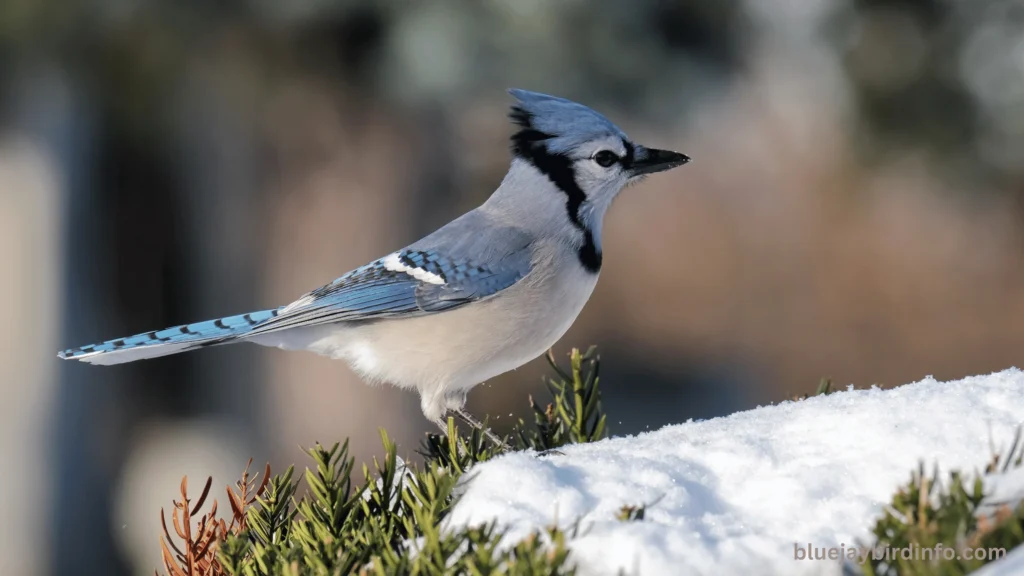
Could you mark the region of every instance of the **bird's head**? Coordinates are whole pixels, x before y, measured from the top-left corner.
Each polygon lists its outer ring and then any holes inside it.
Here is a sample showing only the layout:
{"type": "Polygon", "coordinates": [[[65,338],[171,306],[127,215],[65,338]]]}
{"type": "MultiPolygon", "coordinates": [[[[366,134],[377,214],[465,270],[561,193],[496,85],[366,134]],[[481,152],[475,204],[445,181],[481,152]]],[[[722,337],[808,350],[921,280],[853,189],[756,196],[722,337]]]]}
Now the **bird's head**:
{"type": "Polygon", "coordinates": [[[569,196],[582,195],[576,202],[608,204],[624,186],[649,174],[679,167],[691,160],[685,154],[645,147],[630,140],[623,131],[601,114],[583,105],[566,99],[519,89],[511,89],[510,93],[517,101],[510,114],[511,120],[521,128],[512,137],[512,150],[515,157],[531,164],[545,174],[569,196]]]}
{"type": "Polygon", "coordinates": [[[690,158],[680,153],[646,147],[633,142],[615,125],[601,114],[581,104],[561,98],[513,88],[509,93],[516,98],[510,116],[519,129],[512,137],[513,163],[501,185],[482,208],[500,215],[501,219],[538,234],[567,239],[578,252],[580,262],[588,271],[598,272],[602,264],[601,231],[604,214],[622,188],[649,174],[671,169],[689,162],[690,158]]]}

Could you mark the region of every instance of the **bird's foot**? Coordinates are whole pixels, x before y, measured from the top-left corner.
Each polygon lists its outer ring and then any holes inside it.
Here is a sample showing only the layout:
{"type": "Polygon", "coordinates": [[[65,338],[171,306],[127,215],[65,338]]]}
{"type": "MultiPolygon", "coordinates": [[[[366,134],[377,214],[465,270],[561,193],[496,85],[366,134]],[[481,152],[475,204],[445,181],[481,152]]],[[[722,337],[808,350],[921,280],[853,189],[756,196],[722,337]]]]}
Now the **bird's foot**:
{"type": "Polygon", "coordinates": [[[500,448],[505,452],[512,452],[514,448],[506,442],[481,422],[463,409],[457,409],[453,411],[458,415],[470,426],[479,430],[496,446],[500,448]]]}

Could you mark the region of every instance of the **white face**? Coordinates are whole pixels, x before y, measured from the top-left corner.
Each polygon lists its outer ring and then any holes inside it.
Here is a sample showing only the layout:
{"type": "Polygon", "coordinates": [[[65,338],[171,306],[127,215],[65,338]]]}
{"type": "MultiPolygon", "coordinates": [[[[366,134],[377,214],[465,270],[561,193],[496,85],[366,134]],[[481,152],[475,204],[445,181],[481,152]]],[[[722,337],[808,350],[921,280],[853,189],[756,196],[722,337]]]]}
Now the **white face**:
{"type": "Polygon", "coordinates": [[[586,200],[581,208],[581,216],[590,229],[600,230],[600,222],[611,203],[625,185],[629,182],[630,178],[621,161],[628,153],[622,139],[617,136],[610,136],[589,142],[577,148],[572,155],[576,182],[586,196],[586,200]]]}
{"type": "Polygon", "coordinates": [[[572,155],[577,183],[589,198],[592,192],[598,193],[605,192],[608,188],[621,187],[627,182],[629,178],[620,161],[626,156],[627,150],[621,138],[613,136],[589,142],[577,148],[572,155]]]}

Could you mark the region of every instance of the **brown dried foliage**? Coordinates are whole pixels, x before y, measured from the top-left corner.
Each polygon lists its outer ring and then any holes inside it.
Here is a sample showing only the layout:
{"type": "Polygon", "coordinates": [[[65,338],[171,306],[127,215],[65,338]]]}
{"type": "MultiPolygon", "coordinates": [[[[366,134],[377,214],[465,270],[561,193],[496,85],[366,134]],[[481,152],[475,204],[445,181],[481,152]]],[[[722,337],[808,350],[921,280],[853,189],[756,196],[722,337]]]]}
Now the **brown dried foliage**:
{"type": "Polygon", "coordinates": [[[247,529],[247,510],[265,490],[271,474],[269,463],[265,467],[261,482],[256,486],[257,475],[250,476],[249,468],[252,462],[251,458],[234,488],[227,486],[226,492],[231,508],[230,521],[217,517],[218,504],[214,499],[209,512],[202,515],[193,528],[192,521],[207,499],[212,483],[212,477],[208,477],[200,496],[193,506],[187,492],[187,477],[183,477],[180,485],[181,501],[173,501],[172,523],[177,536],[181,541],[181,548],[177,545],[168,528],[164,508],[160,509],[164,534],[160,537],[162,557],[164,568],[169,576],[223,576],[225,572],[216,556],[219,543],[228,535],[241,533],[247,529]]]}

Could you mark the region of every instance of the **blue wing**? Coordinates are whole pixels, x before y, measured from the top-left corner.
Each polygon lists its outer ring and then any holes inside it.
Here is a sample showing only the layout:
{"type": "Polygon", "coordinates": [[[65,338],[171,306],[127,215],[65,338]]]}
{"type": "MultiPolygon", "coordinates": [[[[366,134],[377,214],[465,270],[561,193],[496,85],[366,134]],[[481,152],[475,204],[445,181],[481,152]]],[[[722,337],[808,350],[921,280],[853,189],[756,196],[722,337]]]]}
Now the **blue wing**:
{"type": "Polygon", "coordinates": [[[434,249],[406,249],[356,269],[328,284],[307,294],[280,310],[276,316],[253,328],[252,335],[295,327],[330,323],[427,314],[448,310],[485,298],[509,287],[530,271],[530,250],[518,250],[495,262],[483,264],[464,258],[456,258],[434,249]]]}

